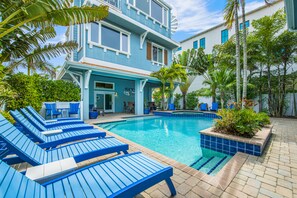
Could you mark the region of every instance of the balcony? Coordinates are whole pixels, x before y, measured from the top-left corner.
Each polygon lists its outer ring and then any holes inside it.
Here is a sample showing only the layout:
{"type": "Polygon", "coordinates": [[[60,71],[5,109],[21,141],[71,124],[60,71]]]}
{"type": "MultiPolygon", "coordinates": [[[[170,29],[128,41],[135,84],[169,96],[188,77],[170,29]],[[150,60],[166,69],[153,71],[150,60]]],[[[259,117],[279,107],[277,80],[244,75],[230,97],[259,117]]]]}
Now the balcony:
{"type": "Polygon", "coordinates": [[[116,11],[121,11],[121,0],[86,0],[85,3],[89,2],[89,3],[99,6],[99,5],[103,5],[110,6],[108,7],[116,11]]]}

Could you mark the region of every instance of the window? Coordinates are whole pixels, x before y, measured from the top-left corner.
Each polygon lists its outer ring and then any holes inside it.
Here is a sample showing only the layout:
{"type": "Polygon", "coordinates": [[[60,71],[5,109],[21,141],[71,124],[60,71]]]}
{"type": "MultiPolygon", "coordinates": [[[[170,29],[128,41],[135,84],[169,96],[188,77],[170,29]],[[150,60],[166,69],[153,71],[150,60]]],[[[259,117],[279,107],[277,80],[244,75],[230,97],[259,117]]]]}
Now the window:
{"type": "Polygon", "coordinates": [[[201,38],[200,41],[200,48],[206,49],[205,48],[205,38],[201,38]]]}
{"type": "Polygon", "coordinates": [[[182,49],[182,47],[180,47],[176,50],[179,51],[183,50],[182,49]]]}
{"type": "Polygon", "coordinates": [[[94,84],[95,89],[103,89],[114,90],[114,83],[109,83],[97,81],[95,81],[95,86],[94,84]]]}
{"type": "Polygon", "coordinates": [[[155,19],[162,23],[162,10],[163,10],[161,5],[159,5],[156,1],[152,0],[151,5],[151,16],[155,19]]]}
{"type": "Polygon", "coordinates": [[[96,23],[94,22],[90,24],[89,39],[89,44],[94,45],[96,45],[100,47],[106,48],[110,50],[114,50],[118,52],[127,53],[131,52],[130,51],[130,43],[129,45],[130,39],[130,34],[118,28],[108,24],[104,22],[96,23]]]}
{"type": "Polygon", "coordinates": [[[193,47],[194,49],[198,49],[198,41],[194,41],[193,43],[193,47]]]}
{"type": "MultiPolygon", "coordinates": [[[[250,25],[249,20],[247,21],[245,21],[246,27],[247,28],[249,28],[250,25]]],[[[243,28],[243,23],[240,23],[240,30],[244,29],[243,28]]]]}
{"type": "Polygon", "coordinates": [[[168,10],[163,4],[156,0],[130,0],[128,1],[130,5],[144,13],[144,14],[149,16],[154,19],[161,24],[165,26],[168,26],[168,10]]]}
{"type": "Polygon", "coordinates": [[[228,29],[224,29],[226,30],[222,30],[221,33],[221,42],[222,44],[226,42],[227,40],[228,42],[228,29]]]}
{"type": "Polygon", "coordinates": [[[163,64],[167,65],[168,63],[168,54],[167,50],[162,47],[157,45],[153,43],[147,42],[147,59],[153,61],[155,63],[160,64],[164,65],[163,64]]]}
{"type": "Polygon", "coordinates": [[[135,0],[135,6],[139,9],[147,14],[149,14],[150,6],[150,2],[146,0],[135,0]]]}

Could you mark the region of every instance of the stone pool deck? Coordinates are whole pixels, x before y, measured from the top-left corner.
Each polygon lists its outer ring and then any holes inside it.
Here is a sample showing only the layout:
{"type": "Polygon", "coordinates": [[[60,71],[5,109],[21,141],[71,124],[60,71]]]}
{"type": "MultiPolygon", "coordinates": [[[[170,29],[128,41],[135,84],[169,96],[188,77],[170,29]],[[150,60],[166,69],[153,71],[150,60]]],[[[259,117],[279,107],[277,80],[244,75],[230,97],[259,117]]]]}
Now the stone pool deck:
{"type": "MultiPolygon", "coordinates": [[[[268,143],[263,155],[260,157],[239,153],[214,177],[209,176],[177,162],[162,155],[152,151],[132,142],[111,133],[108,135],[114,135],[122,141],[130,144],[130,148],[129,152],[137,151],[141,151],[147,155],[163,163],[174,167],[174,175],[172,178],[177,191],[176,197],[186,197],[190,198],[201,197],[238,197],[242,198],[247,197],[297,197],[297,120],[293,119],[285,119],[273,118],[272,122],[274,126],[272,137],[268,143]]],[[[171,197],[165,181],[148,189],[144,192],[137,196],[137,198],[148,197],[156,198],[171,197]]],[[[116,118],[111,119],[116,121],[116,118]]]]}

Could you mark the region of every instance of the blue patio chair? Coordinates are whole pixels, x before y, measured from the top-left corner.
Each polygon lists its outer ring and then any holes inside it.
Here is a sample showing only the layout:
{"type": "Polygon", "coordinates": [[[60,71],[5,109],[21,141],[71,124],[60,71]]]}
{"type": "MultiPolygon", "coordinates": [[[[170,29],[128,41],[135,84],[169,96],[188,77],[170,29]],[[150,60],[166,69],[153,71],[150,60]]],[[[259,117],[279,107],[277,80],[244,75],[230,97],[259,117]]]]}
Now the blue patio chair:
{"type": "MultiPolygon", "coordinates": [[[[113,137],[106,138],[96,139],[70,144],[57,148],[46,150],[43,149],[48,147],[41,144],[35,144],[32,140],[17,129],[8,121],[0,114],[0,139],[6,144],[8,149],[13,153],[17,155],[19,159],[18,164],[21,160],[34,166],[48,163],[72,157],[75,161],[77,163],[96,157],[103,155],[114,153],[118,153],[122,152],[126,154],[129,146],[119,141],[113,137]]],[[[6,160],[5,158],[2,160],[6,160]]],[[[9,157],[7,160],[9,161],[9,157]]]]}
{"type": "Polygon", "coordinates": [[[85,122],[83,121],[78,119],[70,120],[59,120],[61,121],[56,120],[52,120],[49,122],[48,122],[43,119],[42,120],[40,116],[34,109],[32,110],[33,109],[27,107],[26,109],[33,117],[34,118],[41,124],[45,126],[48,124],[57,124],[61,125],[70,124],[81,124],[85,122]]]}
{"type": "Polygon", "coordinates": [[[75,197],[126,198],[130,198],[135,196],[148,188],[160,182],[165,180],[171,192],[172,196],[176,195],[175,189],[170,177],[173,176],[173,168],[159,163],[138,152],[112,158],[80,169],[42,184],[37,183],[14,169],[4,162],[0,160],[0,189],[1,197],[5,198],[16,197],[75,197]]]}
{"type": "Polygon", "coordinates": [[[207,104],[206,103],[202,103],[201,105],[200,103],[200,111],[207,111],[208,109],[207,108],[207,104]]]}
{"type": "Polygon", "coordinates": [[[218,111],[218,103],[217,102],[213,102],[211,107],[210,110],[211,111],[218,111]]]}
{"type": "Polygon", "coordinates": [[[79,109],[80,103],[70,103],[69,105],[69,109],[68,114],[70,118],[72,114],[73,115],[77,115],[75,114],[79,115],[79,113],[80,107],[79,109]]]}
{"type": "Polygon", "coordinates": [[[89,138],[96,138],[105,137],[106,133],[105,132],[101,132],[97,129],[81,130],[75,130],[67,132],[53,132],[53,134],[49,136],[44,135],[42,132],[35,127],[19,112],[15,110],[16,111],[10,111],[11,116],[15,119],[14,120],[22,126],[24,130],[23,132],[29,136],[33,141],[43,144],[43,148],[46,144],[48,148],[49,147],[55,147],[58,145],[63,144],[68,142],[81,140],[89,138]]]}
{"type": "Polygon", "coordinates": [[[229,104],[231,105],[227,105],[227,109],[234,109],[234,104],[229,104]]]}
{"type": "Polygon", "coordinates": [[[79,120],[79,118],[57,118],[53,120],[46,120],[31,106],[27,106],[26,108],[35,118],[36,119],[40,121],[41,122],[49,123],[62,121],[73,120],[79,120]]]}
{"type": "Polygon", "coordinates": [[[60,129],[64,131],[79,130],[89,129],[93,129],[94,127],[90,125],[82,123],[81,124],[77,124],[59,123],[52,123],[54,124],[49,123],[45,125],[43,125],[36,120],[26,109],[22,108],[21,111],[31,124],[33,124],[37,129],[41,131],[56,130],[60,129]]]}
{"type": "Polygon", "coordinates": [[[46,113],[45,117],[50,116],[52,120],[53,117],[56,117],[56,119],[59,115],[63,114],[59,111],[57,111],[56,107],[56,103],[44,103],[46,108],[46,113]]]}

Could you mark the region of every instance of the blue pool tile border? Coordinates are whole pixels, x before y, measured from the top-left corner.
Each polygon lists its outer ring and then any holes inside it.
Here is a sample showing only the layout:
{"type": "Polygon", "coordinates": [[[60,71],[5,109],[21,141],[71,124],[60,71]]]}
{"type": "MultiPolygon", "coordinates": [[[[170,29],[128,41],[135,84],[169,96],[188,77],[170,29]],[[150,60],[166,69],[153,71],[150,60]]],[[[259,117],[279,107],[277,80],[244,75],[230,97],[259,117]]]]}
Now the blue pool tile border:
{"type": "Polygon", "coordinates": [[[250,143],[243,142],[239,141],[231,140],[219,137],[211,136],[204,134],[200,134],[200,141],[201,147],[213,150],[224,153],[230,155],[234,155],[238,152],[241,152],[246,153],[251,155],[260,156],[262,155],[264,148],[269,139],[271,135],[269,135],[266,141],[262,146],[250,143]]]}
{"type": "Polygon", "coordinates": [[[155,111],[152,113],[156,116],[160,116],[177,117],[200,117],[215,118],[219,118],[219,116],[218,116],[214,113],[195,112],[191,113],[192,112],[186,112],[184,115],[181,111],[180,113],[168,112],[155,111]]]}

